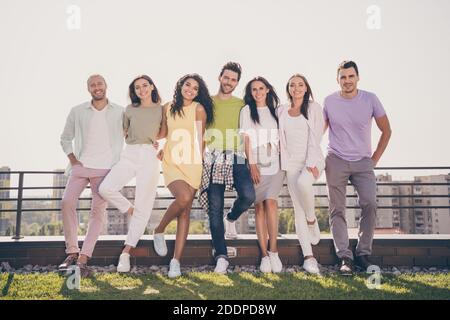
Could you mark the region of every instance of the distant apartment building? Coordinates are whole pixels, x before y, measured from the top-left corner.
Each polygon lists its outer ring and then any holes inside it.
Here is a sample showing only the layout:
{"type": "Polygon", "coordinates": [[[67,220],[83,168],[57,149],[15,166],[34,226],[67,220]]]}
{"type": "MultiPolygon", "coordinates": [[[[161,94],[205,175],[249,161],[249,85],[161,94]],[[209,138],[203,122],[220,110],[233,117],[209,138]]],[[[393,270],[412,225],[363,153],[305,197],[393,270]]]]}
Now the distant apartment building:
{"type": "MultiPolygon", "coordinates": [[[[5,166],[0,167],[0,188],[10,188],[11,183],[10,174],[10,168],[5,166]]],[[[4,235],[7,230],[11,225],[11,221],[6,213],[0,211],[0,235],[4,235]]],[[[11,203],[8,201],[2,201],[10,198],[10,190],[0,190],[0,210],[6,210],[10,208],[11,203]]]]}
{"type": "Polygon", "coordinates": [[[424,234],[450,234],[450,210],[448,207],[450,204],[450,198],[447,196],[450,195],[450,186],[446,184],[450,183],[450,174],[445,175],[417,176],[414,181],[416,183],[422,183],[425,185],[414,185],[412,190],[413,198],[413,204],[415,207],[413,210],[414,228],[415,233],[424,234]],[[442,207],[440,208],[431,208],[433,207],[442,207]]]}
{"type": "MultiPolygon", "coordinates": [[[[69,177],[67,175],[59,173],[65,169],[56,169],[55,171],[54,169],[53,180],[53,184],[52,197],[58,200],[53,200],[53,208],[58,209],[62,208],[61,207],[61,200],[63,196],[64,192],[64,189],[67,183],[69,177]]],[[[62,217],[60,213],[61,212],[55,211],[52,219],[54,222],[58,221],[62,221],[62,217]]]]}
{"type": "MultiPolygon", "coordinates": [[[[112,205],[108,205],[107,216],[105,226],[105,233],[109,235],[122,235],[127,234],[129,217],[127,213],[122,213],[114,207],[112,205]]],[[[127,198],[132,202],[134,202],[135,192],[135,187],[125,187],[121,190],[121,194],[127,198]]]]}
{"type": "Polygon", "coordinates": [[[394,185],[389,183],[393,183],[391,175],[386,174],[384,175],[377,175],[376,179],[379,184],[377,186],[377,203],[378,207],[377,211],[376,226],[377,229],[400,229],[400,218],[399,199],[399,189],[398,185],[394,185]],[[382,185],[383,183],[387,183],[387,185],[382,185]]]}
{"type": "Polygon", "coordinates": [[[378,208],[377,213],[377,228],[384,229],[390,228],[397,229],[404,233],[419,234],[446,234],[450,233],[450,214],[449,203],[450,187],[447,185],[450,180],[450,175],[442,175],[420,176],[414,178],[414,181],[393,181],[390,175],[377,175],[377,181],[381,183],[386,182],[391,182],[398,183],[398,185],[377,186],[377,202],[379,207],[385,206],[393,208],[387,209],[378,208]],[[440,183],[443,185],[431,185],[435,183],[440,183]],[[429,208],[437,206],[446,208],[429,208]],[[416,185],[422,183],[426,185],[416,185]]]}
{"type": "Polygon", "coordinates": [[[402,181],[403,184],[398,186],[399,190],[400,217],[400,228],[404,233],[413,234],[415,233],[414,213],[414,209],[411,207],[415,204],[412,197],[413,183],[412,181],[402,181]],[[407,184],[409,182],[412,184],[407,184]]]}

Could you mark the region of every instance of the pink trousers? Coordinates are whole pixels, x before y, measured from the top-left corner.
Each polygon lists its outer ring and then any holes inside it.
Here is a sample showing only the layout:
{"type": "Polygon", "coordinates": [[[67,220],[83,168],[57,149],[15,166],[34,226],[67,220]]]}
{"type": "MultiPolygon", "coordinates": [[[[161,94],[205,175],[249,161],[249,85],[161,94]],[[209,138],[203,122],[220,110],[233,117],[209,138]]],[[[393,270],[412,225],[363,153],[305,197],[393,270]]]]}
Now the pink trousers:
{"type": "Polygon", "coordinates": [[[92,258],[92,253],[98,238],[102,230],[106,215],[107,202],[99,195],[98,188],[104,178],[110,170],[108,169],[92,169],[77,165],[72,168],[72,172],[65,189],[61,203],[61,207],[63,219],[63,224],[66,247],[66,254],[80,253],[92,258]],[[81,194],[89,182],[92,194],[92,203],[88,227],[81,252],[78,245],[78,227],[79,223],[76,209],[78,200],[81,194]]]}

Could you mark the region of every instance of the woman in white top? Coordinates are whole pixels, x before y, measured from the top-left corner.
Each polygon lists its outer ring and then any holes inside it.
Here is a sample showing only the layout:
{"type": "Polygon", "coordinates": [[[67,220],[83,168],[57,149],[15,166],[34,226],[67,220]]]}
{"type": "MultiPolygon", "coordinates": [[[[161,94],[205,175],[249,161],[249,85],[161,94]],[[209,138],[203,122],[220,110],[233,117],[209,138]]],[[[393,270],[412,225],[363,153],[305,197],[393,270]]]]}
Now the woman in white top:
{"type": "Polygon", "coordinates": [[[286,90],[290,103],[279,107],[278,112],[280,132],[281,160],[281,167],[286,173],[288,189],[294,206],[296,231],[304,257],[303,268],[309,273],[319,274],[318,264],[313,254],[311,245],[317,244],[320,240],[320,232],[314,209],[314,196],[313,183],[318,179],[324,168],[324,158],[320,146],[324,130],[324,120],[321,106],[312,100],[313,96],[309,83],[303,75],[295,74],[289,80],[286,86],[286,90]]]}
{"type": "Polygon", "coordinates": [[[282,264],[278,254],[277,246],[278,224],[278,208],[277,199],[283,184],[284,174],[281,170],[279,158],[279,142],[278,121],[276,110],[279,100],[271,84],[265,79],[261,77],[256,77],[247,84],[244,99],[246,106],[242,108],[240,115],[240,132],[244,135],[245,151],[249,163],[251,176],[255,185],[255,213],[256,231],[262,255],[260,270],[264,272],[281,272],[282,264]],[[268,240],[270,251],[267,246],[268,240]]]}

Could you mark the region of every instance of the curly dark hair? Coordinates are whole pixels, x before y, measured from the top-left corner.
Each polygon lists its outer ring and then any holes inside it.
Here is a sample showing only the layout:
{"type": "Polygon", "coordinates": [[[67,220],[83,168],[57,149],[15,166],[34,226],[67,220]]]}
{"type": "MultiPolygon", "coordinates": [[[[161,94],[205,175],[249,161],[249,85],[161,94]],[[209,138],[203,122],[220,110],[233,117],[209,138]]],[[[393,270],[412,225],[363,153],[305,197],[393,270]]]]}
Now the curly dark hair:
{"type": "Polygon", "coordinates": [[[276,109],[279,104],[279,99],[272,85],[264,78],[258,76],[249,81],[246,86],[245,91],[244,101],[250,108],[250,116],[254,123],[259,123],[259,115],[257,109],[256,102],[252,95],[252,90],[251,86],[253,82],[258,81],[262,82],[269,90],[268,94],[267,92],[266,102],[271,114],[278,124],[278,118],[276,113],[276,109]]]}
{"type": "Polygon", "coordinates": [[[170,113],[174,118],[177,113],[179,117],[183,117],[183,97],[181,92],[181,88],[188,79],[192,79],[196,81],[199,85],[198,94],[193,100],[201,104],[204,108],[207,116],[206,123],[207,126],[211,125],[214,121],[214,106],[213,101],[209,93],[208,87],[203,79],[200,75],[193,73],[195,74],[188,74],[182,77],[178,80],[174,91],[173,100],[170,106],[170,113]]]}
{"type": "Polygon", "coordinates": [[[154,85],[154,89],[151,93],[151,98],[153,103],[159,103],[161,102],[161,98],[159,94],[158,90],[155,84],[151,78],[147,75],[140,75],[136,77],[135,77],[129,86],[129,96],[133,106],[136,107],[140,106],[141,101],[139,97],[137,95],[135,91],[134,85],[136,81],[140,79],[144,79],[148,81],[150,85],[154,85]]]}

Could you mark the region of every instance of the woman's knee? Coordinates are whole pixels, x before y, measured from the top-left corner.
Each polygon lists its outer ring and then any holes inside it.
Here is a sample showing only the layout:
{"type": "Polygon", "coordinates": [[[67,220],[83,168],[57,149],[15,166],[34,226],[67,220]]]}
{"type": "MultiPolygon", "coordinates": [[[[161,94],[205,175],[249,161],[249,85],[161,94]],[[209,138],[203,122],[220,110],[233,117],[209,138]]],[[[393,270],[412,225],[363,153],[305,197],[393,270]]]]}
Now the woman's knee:
{"type": "Polygon", "coordinates": [[[177,194],[175,202],[176,201],[179,205],[181,207],[186,208],[190,206],[193,200],[193,197],[191,193],[186,192],[182,192],[182,193],[177,194]]]}
{"type": "Polygon", "coordinates": [[[183,210],[180,214],[179,217],[181,218],[179,219],[189,220],[190,218],[190,211],[189,209],[185,209],[187,210],[183,210]]]}

